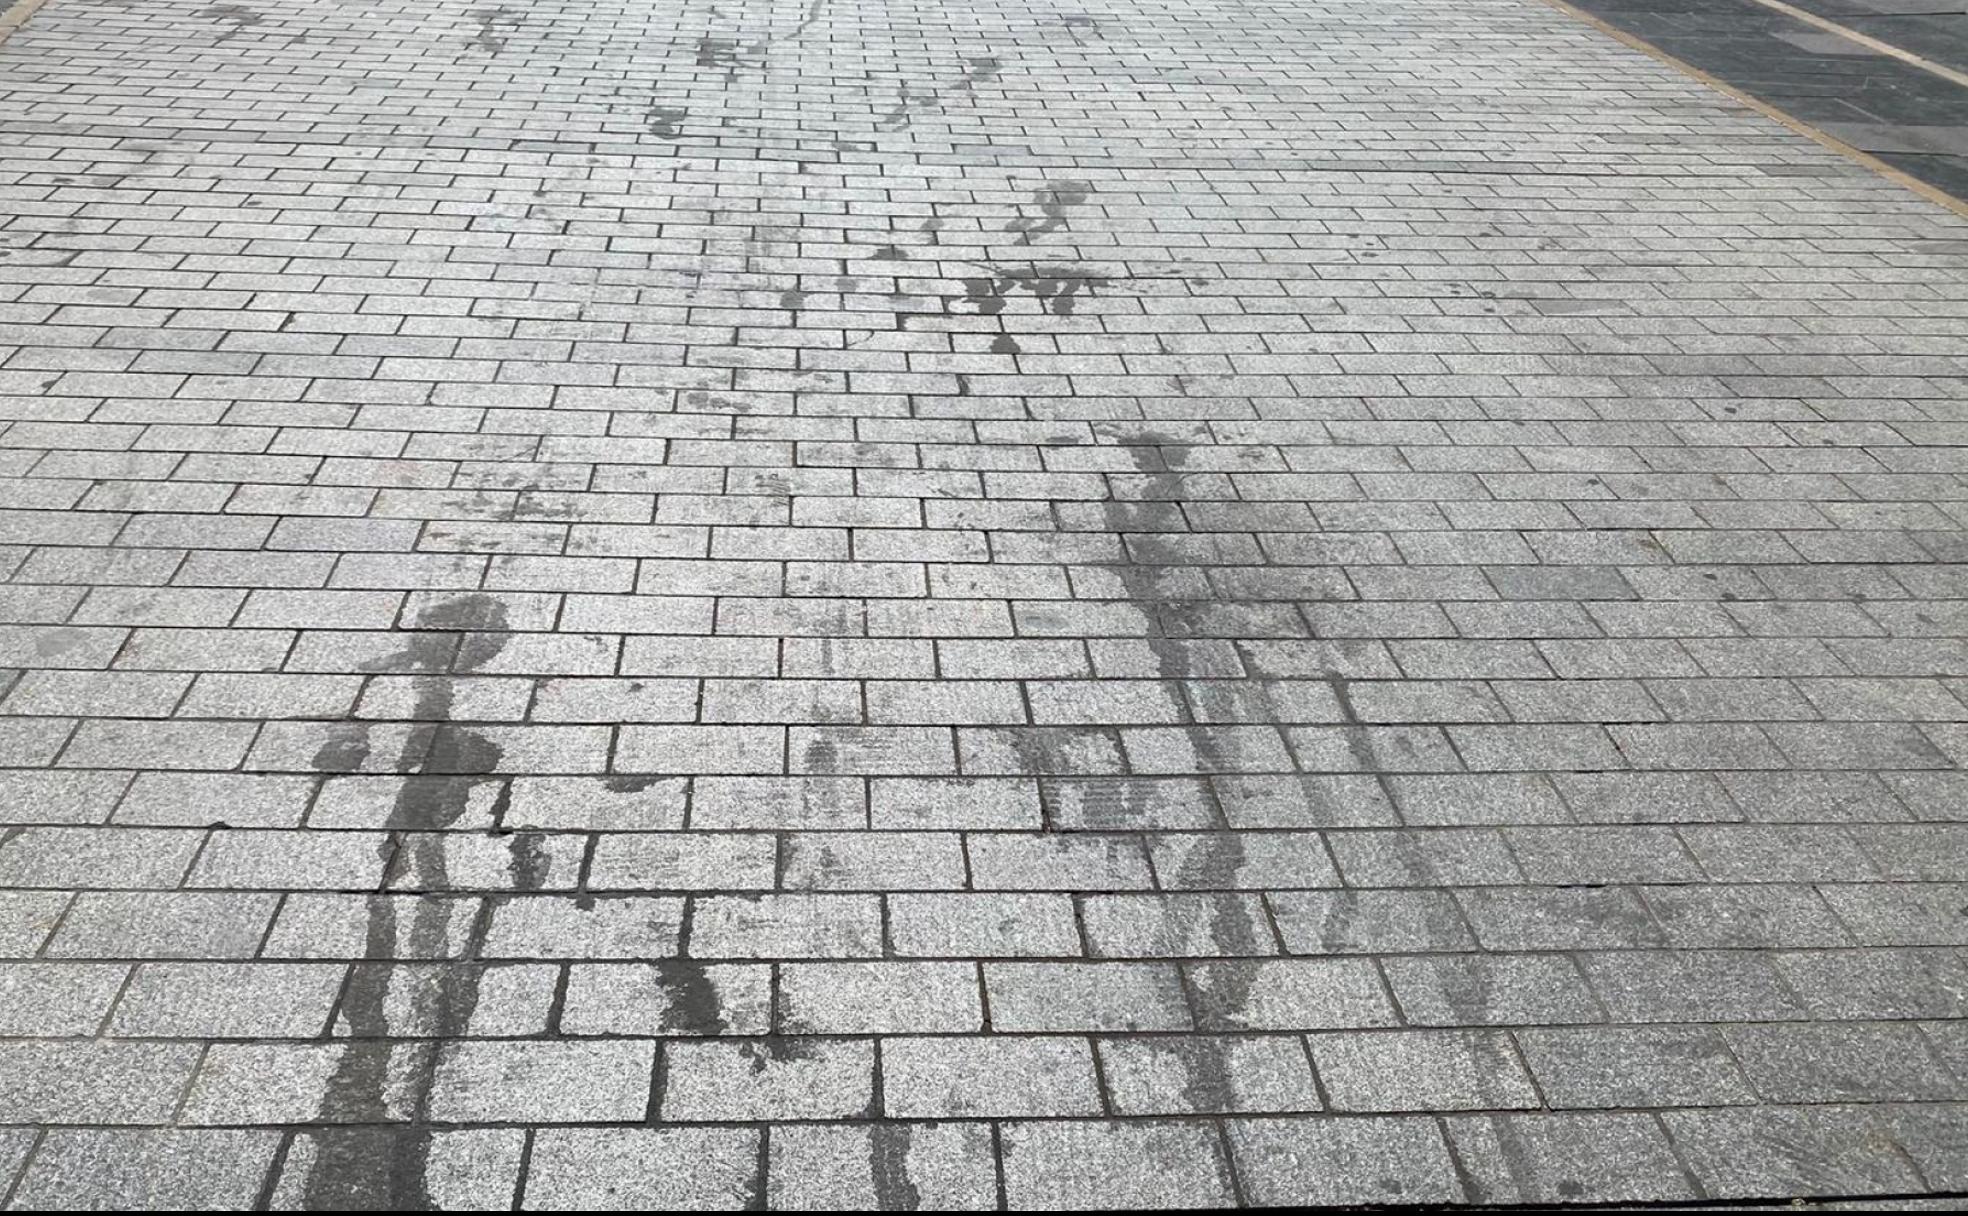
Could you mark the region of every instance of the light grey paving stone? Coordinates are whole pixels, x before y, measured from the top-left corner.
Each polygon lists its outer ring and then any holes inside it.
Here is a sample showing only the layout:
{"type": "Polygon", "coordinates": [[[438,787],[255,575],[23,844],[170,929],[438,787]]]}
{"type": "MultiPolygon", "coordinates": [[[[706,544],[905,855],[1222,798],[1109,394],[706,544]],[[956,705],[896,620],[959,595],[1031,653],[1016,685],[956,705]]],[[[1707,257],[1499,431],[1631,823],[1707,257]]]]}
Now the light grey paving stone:
{"type": "Polygon", "coordinates": [[[760,777],[698,776],[692,784],[690,827],[707,830],[777,830],[791,828],[838,829],[867,827],[867,783],[857,778],[830,776],[760,777]]]}
{"type": "Polygon", "coordinates": [[[1190,964],[1186,969],[1200,1028],[1219,1031],[1254,1030],[1270,1031],[1376,1027],[1396,1024],[1395,1012],[1371,963],[1363,959],[1281,959],[1277,960],[1233,960],[1190,964]]]}
{"type": "Polygon", "coordinates": [[[773,1035],[761,1038],[672,1041],[663,1046],[663,1073],[657,1115],[668,1122],[805,1120],[862,1116],[874,1113],[875,1046],[872,1040],[773,1035]]]}
{"type": "Polygon", "coordinates": [[[0,819],[10,826],[32,824],[86,824],[104,822],[130,782],[130,774],[112,771],[91,771],[20,770],[0,772],[0,819]]]}
{"type": "Polygon", "coordinates": [[[1431,1118],[1408,1116],[1345,1118],[1238,1119],[1226,1124],[1229,1143],[1247,1203],[1269,1206],[1308,1205],[1455,1203],[1469,1199],[1438,1122],[1431,1118]]]}
{"type": "Polygon", "coordinates": [[[321,1122],[325,1124],[403,1122],[413,1117],[433,1067],[431,1043],[371,1040],[359,1043],[261,1042],[214,1043],[207,1051],[177,1120],[181,1125],[194,1126],[321,1122]],[[363,1078],[345,1094],[338,1089],[338,1078],[363,1078]]]}
{"type": "Polygon", "coordinates": [[[881,1041],[882,1114],[898,1119],[1004,1117],[1087,1116],[1103,1113],[1092,1050],[1085,1038],[998,1035],[977,1037],[889,1038],[881,1041]]]}
{"type": "Polygon", "coordinates": [[[1562,956],[1491,954],[1389,958],[1381,966],[1406,1021],[1415,1026],[1537,1025],[1597,1022],[1604,1016],[1575,963],[1562,956]]]}
{"type": "Polygon", "coordinates": [[[1462,1169],[1465,1188],[1474,1201],[1493,1203],[1570,1203],[1690,1200],[1700,1197],[1656,1122],[1644,1114],[1459,1115],[1443,1120],[1462,1169]]]}
{"type": "Polygon", "coordinates": [[[1755,1102],[1755,1094],[1720,1032],[1708,1026],[1618,1027],[1597,1028],[1526,1028],[1515,1036],[1547,1103],[1555,1109],[1733,1105],[1755,1102]]]}
{"type": "Polygon", "coordinates": [[[759,1175],[759,1131],[751,1129],[727,1128],[660,1127],[654,1128],[551,1128],[536,1135],[524,1182],[523,1207],[527,1210],[743,1210],[756,1202],[764,1184],[759,1175]]]}
{"type": "Polygon", "coordinates": [[[1145,1210],[1226,1206],[1235,1200],[1225,1150],[1213,1128],[1203,1124],[1173,1122],[1056,1121],[1006,1124],[1001,1131],[1006,1205],[1016,1210],[1145,1210]]]}
{"type": "Polygon", "coordinates": [[[1776,1198],[1800,1194],[1865,1195],[1919,1192],[1923,1183],[1879,1119],[1862,1108],[1829,1106],[1825,1107],[1763,1107],[1737,1110],[1671,1111],[1663,1116],[1667,1131],[1689,1169],[1709,1195],[1733,1198],[1776,1198]]]}
{"type": "Polygon", "coordinates": [[[925,1123],[897,1121],[863,1125],[794,1124],[772,1128],[767,1168],[767,1205],[774,1210],[815,1211],[868,1210],[996,1210],[998,1189],[994,1139],[988,1126],[975,1123],[925,1123]]]}
{"type": "Polygon", "coordinates": [[[588,869],[587,886],[594,890],[768,890],[776,884],[777,841],[765,833],[692,832],[673,834],[608,833],[597,837],[588,869]]]}
{"type": "Polygon", "coordinates": [[[234,827],[285,828],[298,827],[314,793],[315,781],[306,777],[250,774],[146,772],[138,774],[115,811],[114,822],[158,826],[211,826],[222,824],[234,827]]]}
{"type": "Polygon", "coordinates": [[[1471,949],[1475,938],[1450,894],[1437,891],[1367,891],[1337,890],[1271,892],[1267,898],[1286,950],[1295,954],[1383,954],[1413,951],[1455,951],[1471,949]]]}
{"type": "Polygon", "coordinates": [[[1081,915],[1090,947],[1098,957],[1164,957],[1259,955],[1275,953],[1276,945],[1259,896],[1245,893],[1214,892],[1124,895],[1089,895],[1081,904],[1081,915]]]}
{"type": "Polygon", "coordinates": [[[1529,1108],[1538,1105],[1538,1095],[1509,1038],[1499,1032],[1418,1030],[1349,1035],[1324,1033],[1310,1038],[1314,1063],[1335,1111],[1408,1111],[1529,1108]]]}
{"type": "Polygon", "coordinates": [[[198,1061],[200,1046],[190,1043],[151,1042],[14,1040],[0,1043],[0,1118],[8,1123],[161,1124],[169,1121],[198,1061]]]}
{"type": "Polygon", "coordinates": [[[69,892],[49,891],[0,891],[0,958],[30,958],[40,951],[69,907],[72,897],[69,892]]]}
{"type": "Polygon", "coordinates": [[[1963,1091],[1915,1028],[1904,1024],[1841,1023],[1725,1027],[1724,1037],[1759,1096],[1769,1103],[1794,1104],[1851,1101],[1928,1101],[1958,1099],[1963,1091]]]}
{"type": "Polygon", "coordinates": [[[1010,1032],[1163,1031],[1190,1029],[1192,1017],[1176,966],[1168,963],[1087,962],[985,962],[982,971],[993,1029],[1010,1032]]]}
{"type": "Polygon", "coordinates": [[[28,827],[12,830],[0,847],[0,883],[15,888],[81,887],[102,890],[169,890],[184,877],[205,835],[193,830],[28,827]]]}
{"type": "Polygon", "coordinates": [[[972,834],[966,841],[973,887],[982,890],[1111,890],[1146,889],[1152,885],[1152,870],[1142,842],[1130,836],[991,834],[972,834]]]}
{"type": "Polygon", "coordinates": [[[17,1210],[252,1210],[281,1139],[273,1130],[108,1130],[59,1127],[48,1132],[8,1206],[17,1210]]]}
{"type": "Polygon", "coordinates": [[[617,1122],[641,1118],[647,1107],[654,1052],[653,1044],[631,1040],[585,1041],[460,1041],[441,1048],[429,1099],[430,1119],[440,1122],[617,1122]]]}
{"type": "Polygon", "coordinates": [[[1063,893],[1027,892],[956,892],[948,893],[896,894],[887,897],[888,934],[895,953],[903,957],[1056,957],[1081,955],[1083,950],[1071,897],[1063,893]]]}
{"type": "Polygon", "coordinates": [[[470,896],[359,895],[303,892],[285,896],[271,930],[264,932],[263,957],[281,959],[441,959],[458,957],[468,946],[473,925],[477,922],[482,901],[470,896]]]}
{"type": "Polygon", "coordinates": [[[512,778],[503,824],[514,829],[629,831],[675,830],[683,826],[687,782],[680,778],[649,778],[633,776],[607,778],[534,776],[522,775],[512,778]]]}
{"type": "Polygon", "coordinates": [[[696,959],[745,959],[870,958],[880,954],[880,907],[873,895],[823,894],[702,897],[694,901],[686,952],[696,959]]]}
{"type": "Polygon", "coordinates": [[[1102,1040],[1096,1045],[1114,1113],[1122,1115],[1185,1115],[1285,1113],[1318,1110],[1321,1105],[1303,1043],[1295,1036],[1242,1037],[1184,1035],[1102,1040]]]}
{"type": "Polygon", "coordinates": [[[352,1209],[403,1207],[421,1201],[449,1210],[510,1210],[519,1182],[525,1134],[518,1129],[433,1130],[385,1127],[312,1128],[294,1135],[270,1200],[274,1210],[306,1210],[328,1204],[345,1205],[352,1209]]]}
{"type": "Polygon", "coordinates": [[[675,956],[679,949],[684,910],[682,899],[663,897],[612,896],[607,898],[535,896],[500,901],[494,908],[482,949],[487,957],[539,959],[630,959],[675,956]]]}
{"type": "Polygon", "coordinates": [[[975,1033],[983,1029],[982,987],[975,964],[936,962],[785,963],[778,968],[780,1033],[790,1035],[975,1033]]]}
{"type": "Polygon", "coordinates": [[[546,1031],[560,978],[558,966],[528,963],[437,962],[408,961],[378,962],[354,962],[329,1031],[336,1037],[372,1037],[386,1029],[388,1034],[410,1038],[464,1034],[475,1036],[528,1036],[546,1031]]]}
{"type": "Polygon", "coordinates": [[[0,1132],[0,1185],[11,1192],[22,1167],[41,1134],[37,1128],[13,1128],[0,1132]]]}
{"type": "Polygon", "coordinates": [[[1042,815],[1037,782],[1019,778],[894,777],[873,779],[870,784],[869,825],[878,829],[1037,829],[1041,824],[1042,815]]]}
{"type": "Polygon", "coordinates": [[[794,834],[786,840],[780,884],[792,890],[922,890],[953,889],[963,886],[966,872],[960,837],[954,833],[891,832],[863,834],[814,832],[794,834]]]}
{"type": "MultiPolygon", "coordinates": [[[[77,894],[46,946],[50,958],[248,958],[258,951],[281,900],[272,893],[220,892],[83,892],[77,894]]],[[[64,896],[40,907],[57,907],[64,896]]]]}
{"type": "Polygon", "coordinates": [[[769,967],[743,964],[706,964],[684,958],[653,963],[577,963],[569,968],[558,1028],[565,1034],[657,1036],[686,1035],[761,1035],[770,1031],[771,976],[769,967]]]}

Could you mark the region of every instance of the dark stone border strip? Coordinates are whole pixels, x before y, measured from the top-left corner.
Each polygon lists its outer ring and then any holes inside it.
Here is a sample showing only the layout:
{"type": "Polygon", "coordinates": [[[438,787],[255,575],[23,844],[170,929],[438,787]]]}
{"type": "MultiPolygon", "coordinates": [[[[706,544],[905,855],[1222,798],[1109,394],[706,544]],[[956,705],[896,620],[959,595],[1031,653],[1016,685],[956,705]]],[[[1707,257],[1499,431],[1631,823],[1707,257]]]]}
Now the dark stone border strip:
{"type": "Polygon", "coordinates": [[[1929,197],[1968,216],[1968,88],[1749,0],[1548,0],[1554,5],[1763,108],[1769,114],[1912,185],[1929,197]]]}

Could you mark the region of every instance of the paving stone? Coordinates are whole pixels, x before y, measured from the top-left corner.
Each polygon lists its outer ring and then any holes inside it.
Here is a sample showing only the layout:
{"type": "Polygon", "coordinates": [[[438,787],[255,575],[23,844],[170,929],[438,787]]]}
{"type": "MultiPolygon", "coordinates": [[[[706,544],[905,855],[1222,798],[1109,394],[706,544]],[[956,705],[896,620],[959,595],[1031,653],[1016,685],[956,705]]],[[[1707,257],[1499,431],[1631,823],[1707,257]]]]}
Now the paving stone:
{"type": "Polygon", "coordinates": [[[308,1038],[322,1033],[347,971],[341,965],[165,962],[138,965],[109,1025],[111,1034],[129,1037],[308,1038]]]}
{"type": "MultiPolygon", "coordinates": [[[[1963,217],[1548,5],[1305,3],[1065,10],[790,0],[689,16],[607,0],[425,14],[410,6],[45,4],[0,44],[0,892],[0,1185],[15,1206],[1036,1208],[1859,1201],[1968,1189],[1968,920],[1968,605],[1963,217]]],[[[1960,191],[1957,85],[1741,0],[1577,0],[1583,11],[1942,190],[1960,191]]],[[[1901,15],[1872,33],[1948,63],[1940,19],[1901,15]]]]}
{"type": "Polygon", "coordinates": [[[996,1210],[998,1188],[993,1137],[987,1126],[971,1123],[885,1122],[864,1126],[803,1124],[773,1128],[767,1166],[767,1205],[776,1210],[996,1210]]]}
{"type": "Polygon", "coordinates": [[[795,1120],[853,1117],[873,1113],[876,1048],[871,1040],[774,1035],[758,1039],[677,1041],[664,1044],[662,1082],[657,1115],[669,1122],[795,1120]]]}
{"type": "Polygon", "coordinates": [[[10,1123],[157,1124],[168,1122],[199,1058],[200,1047],[193,1043],[17,1040],[0,1043],[0,1117],[10,1123]]]}
{"type": "Polygon", "coordinates": [[[1008,1036],[884,1039],[881,1044],[882,1112],[890,1118],[1084,1116],[1102,1113],[1092,1050],[1085,1038],[1008,1036]]]}
{"type": "Polygon", "coordinates": [[[280,1133],[270,1130],[106,1130],[61,1127],[48,1132],[8,1206],[18,1210],[252,1210],[279,1145],[280,1133]]]}
{"type": "Polygon", "coordinates": [[[983,966],[984,985],[993,1028],[1004,1031],[1030,1032],[1183,1030],[1191,1027],[1192,1019],[1175,965],[1163,963],[988,962],[983,966]]]}
{"type": "Polygon", "coordinates": [[[1393,1031],[1358,1035],[1314,1035],[1311,1040],[1314,1063],[1335,1110],[1388,1111],[1526,1108],[1538,1105],[1537,1094],[1510,1041],[1504,1035],[1483,1031],[1393,1031]]]}
{"type": "Polygon", "coordinates": [[[289,1146],[270,1203],[276,1210],[297,1210],[331,1200],[348,1203],[352,1207],[379,1207],[422,1198],[449,1210],[510,1210],[520,1179],[524,1134],[516,1129],[431,1130],[373,1127],[314,1128],[297,1134],[289,1146]],[[399,1162],[415,1168],[397,1171],[390,1168],[399,1162]]]}
{"type": "Polygon", "coordinates": [[[1226,1124],[1229,1143],[1247,1202],[1268,1206],[1385,1203],[1458,1203],[1469,1198],[1439,1125],[1431,1118],[1396,1116],[1360,1118],[1237,1119],[1226,1124]]]}
{"type": "Polygon", "coordinates": [[[647,1042],[624,1040],[603,1042],[471,1041],[452,1043],[441,1050],[430,1096],[430,1118],[440,1122],[616,1122],[641,1118],[647,1107],[654,1048],[647,1042]]]}
{"type": "Polygon", "coordinates": [[[1709,1026],[1666,1027],[1544,1028],[1521,1030],[1515,1037],[1550,1107],[1562,1109],[1744,1104],[1755,1101],[1754,1092],[1721,1034],[1709,1026]]]}
{"type": "Polygon", "coordinates": [[[535,1139],[525,1178],[523,1207],[527,1210],[744,1210],[764,1185],[758,1174],[759,1134],[755,1129],[663,1127],[659,1128],[556,1128],[543,1130],[535,1139]]]}
{"type": "Polygon", "coordinates": [[[855,962],[839,963],[784,964],[778,969],[780,1031],[790,1035],[974,1033],[983,1029],[982,991],[974,964],[925,962],[913,963],[855,962]]]}
{"type": "Polygon", "coordinates": [[[1654,1198],[1693,1200],[1700,1196],[1685,1175],[1667,1139],[1653,1119],[1642,1114],[1560,1114],[1457,1116],[1443,1120],[1463,1172],[1464,1185],[1471,1199],[1479,1202],[1556,1204],[1591,1202],[1629,1203],[1654,1198]]]}
{"type": "Polygon", "coordinates": [[[1005,1195],[1008,1206],[1022,1210],[1148,1210],[1199,1206],[1226,1206],[1234,1202],[1234,1190],[1222,1144],[1210,1127],[1194,1123],[1061,1121],[1008,1124],[1002,1129],[1005,1195]]]}
{"type": "Polygon", "coordinates": [[[1103,1075],[1115,1113],[1123,1115],[1189,1115],[1282,1113],[1316,1110],[1321,1106],[1303,1044],[1295,1037],[1168,1036],[1102,1040],[1097,1046],[1103,1075]]]}
{"type": "Polygon", "coordinates": [[[1674,1111],[1663,1115],[1666,1128],[1691,1173],[1709,1195],[1733,1198],[1763,1198],[1807,1192],[1853,1196],[1918,1192],[1921,1180],[1875,1118],[1862,1108],[1834,1107],[1773,1107],[1738,1110],[1674,1111]]]}
{"type": "Polygon", "coordinates": [[[97,1031],[122,988],[129,968],[118,964],[21,963],[0,966],[0,1032],[10,1036],[89,1037],[97,1031]]]}

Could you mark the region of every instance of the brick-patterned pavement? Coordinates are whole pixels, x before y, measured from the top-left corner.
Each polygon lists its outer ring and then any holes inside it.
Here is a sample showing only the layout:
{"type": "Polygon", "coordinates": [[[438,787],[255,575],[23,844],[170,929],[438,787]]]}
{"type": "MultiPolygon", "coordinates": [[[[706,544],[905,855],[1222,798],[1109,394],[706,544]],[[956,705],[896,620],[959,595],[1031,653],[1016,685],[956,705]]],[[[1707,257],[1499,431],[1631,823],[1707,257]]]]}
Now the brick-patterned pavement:
{"type": "Polygon", "coordinates": [[[0,54],[0,957],[0,1196],[12,1206],[985,1208],[1910,1195],[1968,1189],[1968,539],[1968,222],[1536,0],[694,0],[48,1],[0,54]]]}

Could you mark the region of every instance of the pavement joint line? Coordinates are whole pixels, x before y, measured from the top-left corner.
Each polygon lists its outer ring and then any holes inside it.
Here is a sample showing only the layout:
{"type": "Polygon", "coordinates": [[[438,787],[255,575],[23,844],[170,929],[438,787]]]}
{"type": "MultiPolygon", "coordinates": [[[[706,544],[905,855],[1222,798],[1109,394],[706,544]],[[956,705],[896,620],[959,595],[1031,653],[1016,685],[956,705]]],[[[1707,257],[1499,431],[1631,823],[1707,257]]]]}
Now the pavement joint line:
{"type": "MultiPolygon", "coordinates": [[[[1775,106],[1740,89],[1641,38],[1563,0],[1541,1],[1631,48],[1641,52],[1726,95],[1791,130],[1859,164],[1959,216],[1968,218],[1968,201],[1921,180],[1775,106]]],[[[1789,10],[1777,0],[1754,0],[1758,3],[1789,10]]]]}
{"type": "Polygon", "coordinates": [[[1882,54],[1968,88],[1968,74],[1939,63],[1844,25],[1779,0],[1751,0],[1756,4],[1833,33],[1882,54]]]}

